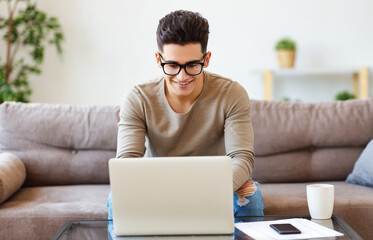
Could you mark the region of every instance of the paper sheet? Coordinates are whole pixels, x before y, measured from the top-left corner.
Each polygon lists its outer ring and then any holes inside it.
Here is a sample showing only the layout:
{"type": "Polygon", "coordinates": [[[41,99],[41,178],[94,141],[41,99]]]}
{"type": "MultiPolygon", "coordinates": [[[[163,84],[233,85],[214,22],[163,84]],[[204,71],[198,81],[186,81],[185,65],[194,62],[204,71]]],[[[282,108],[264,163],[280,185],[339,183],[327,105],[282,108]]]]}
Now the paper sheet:
{"type": "Polygon", "coordinates": [[[235,227],[251,237],[255,239],[266,240],[296,239],[302,239],[317,238],[328,237],[343,236],[343,234],[333,230],[325,227],[306,219],[298,218],[291,219],[287,219],[272,221],[248,222],[240,223],[236,223],[235,227]],[[299,234],[290,234],[280,235],[268,225],[273,224],[278,224],[281,223],[289,223],[297,228],[302,232],[299,234]]]}

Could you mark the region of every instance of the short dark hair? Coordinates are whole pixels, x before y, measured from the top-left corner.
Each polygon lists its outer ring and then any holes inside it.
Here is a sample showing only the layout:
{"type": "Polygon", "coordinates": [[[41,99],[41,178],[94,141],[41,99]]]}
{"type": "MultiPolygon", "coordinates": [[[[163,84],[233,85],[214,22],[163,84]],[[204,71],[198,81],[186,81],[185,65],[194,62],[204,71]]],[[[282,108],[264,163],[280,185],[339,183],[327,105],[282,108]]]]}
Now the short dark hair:
{"type": "Polygon", "coordinates": [[[160,52],[163,52],[163,46],[170,43],[174,44],[185,45],[191,43],[200,43],[202,48],[202,53],[206,53],[209,34],[209,25],[207,19],[204,18],[198,13],[182,10],[178,10],[168,14],[161,19],[159,21],[157,32],[156,31],[158,48],[160,52]]]}

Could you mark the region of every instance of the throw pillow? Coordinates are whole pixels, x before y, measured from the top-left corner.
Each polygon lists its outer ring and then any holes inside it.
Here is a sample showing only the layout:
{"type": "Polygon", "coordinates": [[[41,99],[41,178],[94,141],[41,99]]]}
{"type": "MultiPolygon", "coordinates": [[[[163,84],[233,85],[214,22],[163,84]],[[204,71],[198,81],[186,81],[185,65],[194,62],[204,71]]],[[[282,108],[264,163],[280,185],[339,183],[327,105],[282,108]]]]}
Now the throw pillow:
{"type": "Polygon", "coordinates": [[[358,159],[354,166],[352,173],[350,173],[346,180],[346,182],[365,186],[369,187],[373,187],[373,138],[368,144],[358,159]]]}
{"type": "Polygon", "coordinates": [[[24,182],[26,178],[26,170],[24,165],[22,161],[18,157],[13,154],[9,153],[0,153],[0,204],[3,202],[20,189],[24,182]]]}

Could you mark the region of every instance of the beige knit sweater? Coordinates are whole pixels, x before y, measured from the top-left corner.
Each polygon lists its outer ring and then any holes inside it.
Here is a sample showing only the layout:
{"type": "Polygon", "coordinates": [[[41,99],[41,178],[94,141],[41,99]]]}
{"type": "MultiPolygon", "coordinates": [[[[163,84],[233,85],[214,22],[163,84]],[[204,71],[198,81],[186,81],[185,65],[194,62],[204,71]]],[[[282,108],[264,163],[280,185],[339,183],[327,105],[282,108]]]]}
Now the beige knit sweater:
{"type": "Polygon", "coordinates": [[[164,79],[160,78],[151,82],[135,86],[126,95],[121,105],[117,147],[117,157],[143,157],[178,156],[198,156],[227,155],[232,158],[233,170],[233,187],[235,191],[248,180],[251,175],[254,165],[253,134],[250,116],[251,107],[247,93],[243,87],[236,82],[212,73],[205,72],[205,82],[202,92],[188,112],[181,114],[174,112],[168,103],[165,94],[164,79]]]}

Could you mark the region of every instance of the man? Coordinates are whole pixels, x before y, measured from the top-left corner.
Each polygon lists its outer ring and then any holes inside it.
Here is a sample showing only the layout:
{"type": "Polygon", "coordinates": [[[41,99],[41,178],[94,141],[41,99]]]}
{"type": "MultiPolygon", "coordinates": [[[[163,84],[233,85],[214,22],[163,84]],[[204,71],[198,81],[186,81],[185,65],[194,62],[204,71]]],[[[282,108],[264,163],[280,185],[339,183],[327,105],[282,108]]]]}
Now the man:
{"type": "MultiPolygon", "coordinates": [[[[204,71],[209,65],[212,53],[207,50],[209,27],[207,20],[197,13],[186,11],[176,11],[167,15],[158,22],[157,37],[158,50],[155,54],[157,65],[163,70],[164,76],[151,82],[135,86],[124,99],[121,106],[118,136],[117,157],[194,156],[228,155],[232,158],[233,170],[234,206],[236,216],[263,216],[263,207],[262,197],[256,183],[250,179],[254,165],[253,136],[250,115],[251,108],[248,96],[244,88],[236,82],[218,75],[204,71]]],[[[111,195],[108,200],[109,214],[111,219],[111,195]]]]}

